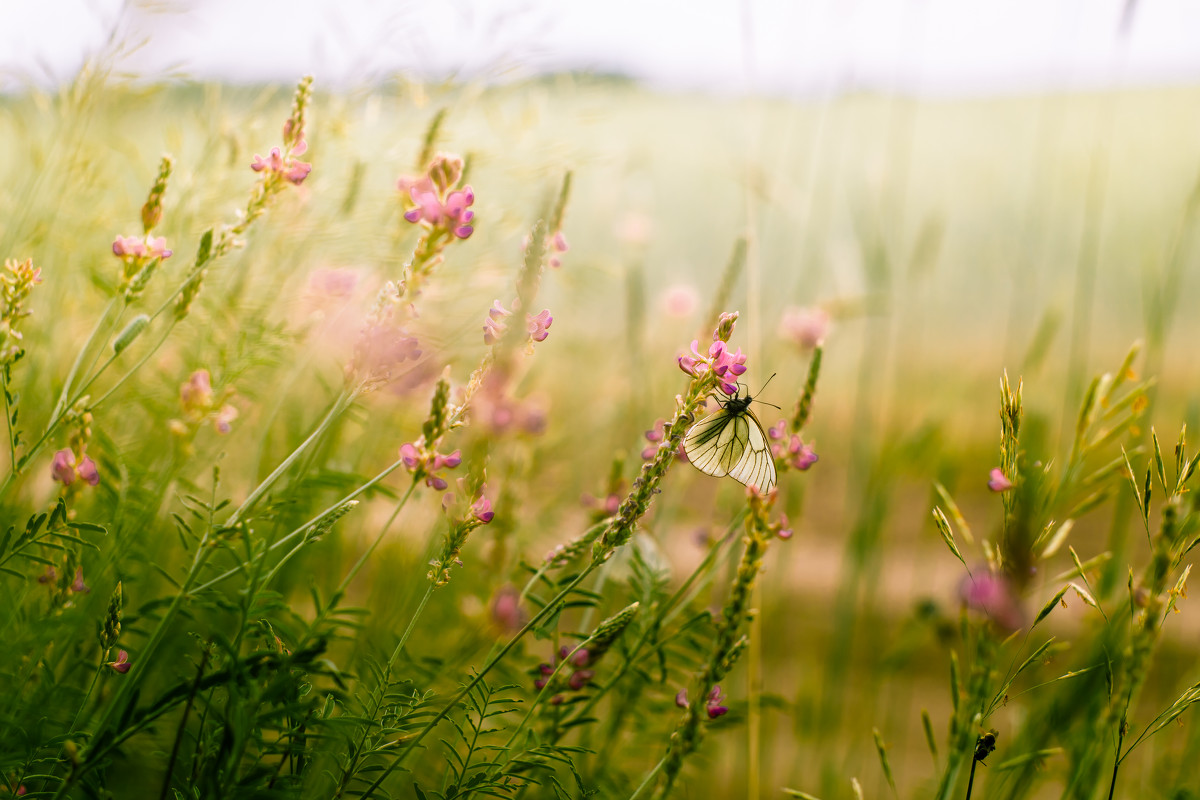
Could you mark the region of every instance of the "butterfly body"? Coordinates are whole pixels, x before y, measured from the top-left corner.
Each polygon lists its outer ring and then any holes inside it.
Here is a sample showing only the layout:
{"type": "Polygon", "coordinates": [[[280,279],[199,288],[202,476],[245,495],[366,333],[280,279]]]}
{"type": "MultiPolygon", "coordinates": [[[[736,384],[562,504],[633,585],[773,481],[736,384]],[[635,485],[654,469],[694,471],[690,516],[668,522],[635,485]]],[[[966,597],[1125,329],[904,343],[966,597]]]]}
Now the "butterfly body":
{"type": "Polygon", "coordinates": [[[758,419],[750,409],[752,398],[748,395],[742,399],[736,394],[723,401],[721,409],[694,424],[685,436],[684,450],[693,466],[714,477],[730,476],[744,485],[755,485],[763,493],[773,488],[777,481],[775,462],[765,433],[758,419]]]}

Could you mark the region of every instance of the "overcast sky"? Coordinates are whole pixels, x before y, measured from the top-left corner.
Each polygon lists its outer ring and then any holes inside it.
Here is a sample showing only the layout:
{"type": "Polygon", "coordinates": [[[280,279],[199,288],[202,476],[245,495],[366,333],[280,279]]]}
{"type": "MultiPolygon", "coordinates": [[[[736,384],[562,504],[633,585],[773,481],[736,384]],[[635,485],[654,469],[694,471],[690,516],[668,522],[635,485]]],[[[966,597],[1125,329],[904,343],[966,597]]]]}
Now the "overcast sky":
{"type": "Polygon", "coordinates": [[[809,95],[853,88],[898,88],[916,93],[959,94],[1194,82],[1200,79],[1200,0],[865,0],[422,0],[168,0],[121,3],[117,0],[0,0],[0,79],[8,90],[30,82],[45,86],[71,79],[85,58],[115,41],[131,50],[120,62],[121,69],[149,79],[180,78],[292,82],[298,74],[314,73],[325,86],[359,84],[402,72],[498,81],[558,69],[618,72],[670,87],[809,95]]]}

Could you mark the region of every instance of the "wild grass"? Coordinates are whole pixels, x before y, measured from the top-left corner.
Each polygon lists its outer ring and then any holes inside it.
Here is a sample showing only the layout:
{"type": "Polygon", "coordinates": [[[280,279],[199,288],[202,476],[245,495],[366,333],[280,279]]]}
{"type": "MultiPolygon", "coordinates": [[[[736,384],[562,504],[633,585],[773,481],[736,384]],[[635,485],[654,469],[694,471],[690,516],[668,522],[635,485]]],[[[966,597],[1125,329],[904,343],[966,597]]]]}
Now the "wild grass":
{"type": "Polygon", "coordinates": [[[1188,132],[1195,90],[944,102],[854,95],[818,104],[663,96],[629,85],[565,78],[505,88],[397,86],[337,94],[209,86],[132,88],[91,72],[60,94],[7,97],[2,106],[3,377],[7,424],[0,492],[1,792],[46,797],[964,797],[1190,797],[1199,742],[1188,709],[1200,697],[1186,585],[1199,528],[1186,426],[1196,427],[1194,196],[1200,153],[1188,132]],[[756,411],[778,447],[779,489],[765,495],[696,472],[676,455],[690,424],[722,394],[714,371],[676,360],[696,338],[699,362],[728,363],[710,342],[741,352],[752,391],[776,374],[756,411]],[[778,332],[789,306],[816,312],[778,332]]]}

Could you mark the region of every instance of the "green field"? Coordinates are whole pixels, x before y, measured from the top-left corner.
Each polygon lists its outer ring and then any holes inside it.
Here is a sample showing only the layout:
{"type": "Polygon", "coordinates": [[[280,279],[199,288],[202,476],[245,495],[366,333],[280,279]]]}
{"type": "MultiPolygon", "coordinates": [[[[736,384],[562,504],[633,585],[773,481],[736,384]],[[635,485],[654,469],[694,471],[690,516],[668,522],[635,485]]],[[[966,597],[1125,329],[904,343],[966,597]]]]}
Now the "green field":
{"type": "Polygon", "coordinates": [[[317,77],[304,117],[310,175],[297,185],[250,164],[276,146],[293,101],[290,87],[135,86],[96,73],[57,93],[0,98],[0,253],[42,271],[20,310],[4,295],[8,447],[1,447],[0,624],[8,651],[0,659],[0,788],[42,797],[696,797],[855,796],[965,797],[978,736],[995,729],[997,749],[974,773],[972,798],[1196,798],[1200,740],[1191,713],[1199,628],[1183,588],[1200,526],[1179,429],[1200,427],[1196,218],[1200,199],[1200,89],[935,100],[862,94],[798,101],[662,93],[621,80],[567,75],[501,87],[394,85],[328,94],[317,77]],[[740,313],[728,345],[747,354],[744,382],[774,408],[754,407],[766,427],[811,398],[812,416],[791,427],[821,458],[807,471],[785,470],[765,509],[734,481],[704,476],[643,436],[676,413],[676,395],[716,389],[677,365],[694,338],[706,349],[719,311],[740,313]],[[469,239],[407,221],[397,178],[423,173],[433,152],[460,154],[475,197],[469,239]],[[392,312],[422,351],[381,377],[365,366],[362,332],[384,283],[408,279],[392,312]],[[172,161],[154,234],[173,250],[132,293],[112,241],[145,233],[141,214],[165,153],[172,161]],[[423,433],[437,453],[461,452],[461,466],[441,468],[457,504],[405,466],[399,449],[423,433]],[[579,687],[535,689],[540,664],[584,642],[595,654],[579,687]],[[786,310],[820,306],[832,320],[817,359],[780,331],[786,310]],[[1007,586],[1018,624],[959,596],[968,571],[1007,586]],[[55,479],[53,458],[64,449],[94,460],[99,481],[55,479]],[[702,697],[721,661],[727,714],[708,719],[702,697]],[[492,301],[514,313],[494,348],[483,340],[492,301]],[[526,338],[519,313],[554,315],[544,342],[526,338]],[[1018,430],[1003,435],[997,414],[1005,371],[1018,430]],[[204,368],[213,391],[189,405],[180,388],[204,368]],[[467,508],[483,480],[495,517],[485,524],[467,508]],[[429,408],[443,375],[455,427],[429,408]],[[637,601],[637,611],[602,648],[608,620],[637,601]],[[587,535],[574,557],[547,564],[545,553],[587,535]],[[1185,712],[1126,753],[1168,708],[1185,712]],[[1012,491],[988,491],[993,467],[1014,480],[1012,491]],[[669,306],[681,284],[695,291],[692,309],[669,306]],[[444,586],[427,579],[432,558],[451,572],[444,586]],[[504,387],[466,389],[474,370],[504,387]],[[958,559],[930,512],[943,510],[958,559]],[[570,250],[542,252],[560,227],[570,250]],[[770,540],[784,512],[795,536],[770,540]],[[524,588],[520,611],[496,612],[524,588]],[[690,717],[674,700],[690,686],[690,717]]]}

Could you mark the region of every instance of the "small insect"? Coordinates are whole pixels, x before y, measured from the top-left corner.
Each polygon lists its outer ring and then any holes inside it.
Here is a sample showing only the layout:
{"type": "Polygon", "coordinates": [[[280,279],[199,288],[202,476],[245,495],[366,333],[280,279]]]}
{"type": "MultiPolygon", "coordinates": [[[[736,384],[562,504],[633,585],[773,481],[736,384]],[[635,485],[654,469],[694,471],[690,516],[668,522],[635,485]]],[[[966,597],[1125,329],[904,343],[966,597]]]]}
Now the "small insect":
{"type": "Polygon", "coordinates": [[[761,423],[750,409],[752,398],[749,394],[741,399],[736,392],[725,400],[721,409],[694,424],[686,434],[683,444],[685,453],[692,464],[706,474],[717,477],[729,476],[746,486],[755,485],[764,494],[778,482],[774,458],[761,423]]]}
{"type": "Polygon", "coordinates": [[[986,733],[980,735],[977,741],[974,757],[975,760],[981,763],[996,749],[996,738],[998,734],[995,730],[991,730],[986,733]]]}

